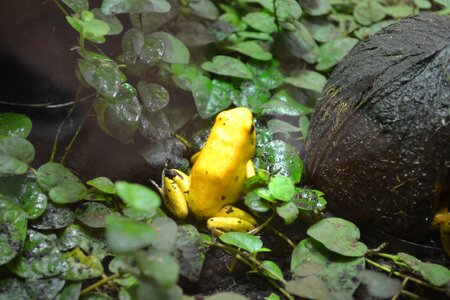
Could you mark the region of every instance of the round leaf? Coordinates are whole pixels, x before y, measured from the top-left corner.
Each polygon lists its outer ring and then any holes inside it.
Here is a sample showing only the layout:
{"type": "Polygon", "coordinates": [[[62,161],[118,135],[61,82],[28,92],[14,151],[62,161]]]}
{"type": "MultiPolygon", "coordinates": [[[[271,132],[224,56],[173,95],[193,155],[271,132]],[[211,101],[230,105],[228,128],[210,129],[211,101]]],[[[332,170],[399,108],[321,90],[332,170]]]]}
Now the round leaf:
{"type": "Polygon", "coordinates": [[[328,0],[304,0],[301,2],[301,6],[305,13],[312,16],[320,16],[328,14],[331,10],[332,9],[331,5],[328,0]]]}
{"type": "Polygon", "coordinates": [[[229,56],[217,55],[219,56],[214,56],[211,62],[206,62],[201,65],[202,69],[212,73],[215,73],[221,75],[241,78],[245,78],[249,79],[253,77],[252,73],[250,71],[245,64],[238,59],[229,56]]]}
{"type": "Polygon", "coordinates": [[[272,54],[269,52],[263,49],[260,44],[256,41],[247,41],[227,47],[227,49],[232,50],[238,52],[255,59],[257,60],[268,61],[272,59],[272,54]]]}
{"type": "Polygon", "coordinates": [[[27,231],[27,214],[18,206],[7,200],[0,199],[0,266],[8,262],[16,256],[21,249],[25,240],[27,231]]]}
{"type": "Polygon", "coordinates": [[[169,93],[167,89],[161,85],[156,83],[148,83],[144,81],[139,81],[137,87],[140,96],[144,107],[148,112],[156,112],[160,110],[166,106],[169,102],[169,93]]]}
{"type": "Polygon", "coordinates": [[[66,182],[58,185],[50,189],[49,194],[50,199],[56,203],[65,204],[77,202],[83,199],[87,195],[87,190],[85,186],[79,182],[66,182]]]}
{"type": "Polygon", "coordinates": [[[170,3],[164,0],[104,0],[101,7],[102,12],[106,15],[124,13],[144,13],[148,12],[167,13],[171,7],[170,3]]]}
{"type": "Polygon", "coordinates": [[[29,117],[25,115],[21,114],[9,113],[0,113],[0,138],[7,137],[17,137],[26,138],[31,131],[32,127],[32,123],[29,117]]]}
{"type": "Polygon", "coordinates": [[[358,42],[358,40],[354,38],[342,38],[340,39],[336,39],[320,46],[319,50],[318,63],[316,66],[316,70],[326,70],[332,67],[342,60],[358,42]]]}
{"type": "Polygon", "coordinates": [[[235,246],[239,248],[247,251],[254,254],[262,251],[266,251],[260,238],[256,236],[247,233],[239,232],[227,232],[219,236],[219,239],[223,242],[227,244],[235,246]]]}
{"type": "Polygon", "coordinates": [[[105,227],[105,218],[113,213],[111,209],[104,205],[96,202],[85,202],[78,206],[75,213],[78,220],[79,220],[84,224],[90,227],[95,228],[101,228],[105,227]]]}
{"type": "Polygon", "coordinates": [[[242,19],[243,21],[255,29],[263,32],[270,33],[277,31],[277,26],[276,26],[274,17],[266,13],[262,12],[252,12],[245,15],[242,19]]]}
{"type": "Polygon", "coordinates": [[[376,22],[380,21],[385,18],[386,14],[385,14],[383,6],[379,4],[377,0],[369,0],[367,1],[360,1],[355,7],[353,13],[355,20],[359,23],[366,26],[376,22]]]}
{"type": "Polygon", "coordinates": [[[164,53],[162,57],[162,61],[169,63],[174,63],[185,64],[189,63],[190,55],[188,48],[178,39],[169,33],[160,31],[161,32],[156,32],[149,35],[151,37],[155,37],[162,41],[164,45],[164,53]]]}
{"type": "Polygon", "coordinates": [[[25,281],[25,288],[29,296],[33,299],[54,299],[60,290],[64,287],[65,281],[56,277],[51,278],[39,279],[29,279],[25,281]]]}
{"type": "Polygon", "coordinates": [[[326,218],[313,225],[307,230],[307,234],[324,245],[329,250],[344,256],[355,257],[363,257],[368,250],[366,245],[358,241],[360,237],[359,229],[352,223],[346,220],[339,218],[326,218]]]}
{"type": "Polygon", "coordinates": [[[80,182],[78,178],[70,171],[67,168],[60,164],[52,162],[50,162],[43,165],[38,169],[36,173],[36,177],[37,181],[41,188],[47,191],[61,184],[69,182],[80,182]]]}
{"type": "Polygon", "coordinates": [[[306,26],[296,20],[292,23],[288,23],[284,25],[285,27],[290,25],[291,28],[283,30],[281,36],[282,41],[285,46],[290,53],[294,56],[302,59],[309,63],[315,63],[318,58],[318,51],[319,49],[317,44],[314,40],[311,34],[308,30],[306,26]]]}
{"type": "Polygon", "coordinates": [[[51,229],[58,229],[66,227],[74,222],[75,216],[71,209],[65,206],[61,206],[53,203],[51,201],[47,203],[47,208],[45,213],[31,223],[31,227],[38,229],[48,230],[51,229]]]}
{"type": "Polygon", "coordinates": [[[233,92],[233,86],[229,83],[214,79],[215,80],[210,80],[209,78],[204,76],[200,76],[192,85],[192,91],[197,109],[198,112],[201,118],[206,119],[211,117],[230,106],[232,102],[233,92]]]}
{"type": "Polygon", "coordinates": [[[88,84],[98,91],[102,95],[109,98],[113,98],[118,95],[120,89],[121,81],[121,75],[118,66],[114,61],[105,59],[97,59],[93,58],[88,60],[79,59],[77,64],[80,72],[83,78],[86,82],[88,84]]]}
{"type": "Polygon", "coordinates": [[[98,190],[104,193],[111,194],[116,194],[115,186],[114,184],[109,178],[105,177],[98,177],[93,179],[86,182],[86,184],[94,187],[98,190]]]}
{"type": "Polygon", "coordinates": [[[101,261],[97,257],[93,256],[87,256],[78,248],[76,248],[70,252],[64,254],[64,257],[66,260],[68,268],[64,276],[65,279],[75,281],[79,281],[97,277],[101,276],[103,273],[103,267],[101,261]]]}
{"type": "Polygon", "coordinates": [[[295,187],[291,179],[288,177],[280,175],[276,175],[272,177],[271,176],[268,186],[270,193],[276,198],[283,201],[290,201],[294,195],[295,193],[295,187]]]}
{"type": "Polygon", "coordinates": [[[19,137],[7,137],[3,138],[0,138],[0,174],[14,175],[23,174],[28,170],[28,164],[34,160],[35,155],[35,151],[33,146],[30,142],[23,138],[19,137]]]}
{"type": "Polygon", "coordinates": [[[170,255],[166,252],[160,251],[153,251],[149,253],[139,252],[136,257],[138,266],[144,276],[152,278],[157,282],[159,286],[168,288],[173,285],[178,281],[179,271],[179,267],[174,257],[170,255]]]}
{"type": "Polygon", "coordinates": [[[152,212],[157,209],[160,205],[160,198],[158,194],[152,190],[142,185],[138,184],[131,183],[120,181],[115,184],[118,196],[129,206],[139,211],[152,212]]]}
{"type": "Polygon", "coordinates": [[[291,77],[286,77],[284,81],[289,84],[301,88],[314,91],[318,93],[321,93],[327,81],[326,77],[319,73],[314,71],[308,70],[298,70],[300,71],[293,72],[291,77]]]}
{"type": "Polygon", "coordinates": [[[205,255],[203,251],[201,246],[202,244],[201,237],[197,229],[191,225],[187,224],[185,225],[178,226],[177,237],[175,241],[175,256],[179,262],[180,268],[180,273],[186,277],[190,280],[194,282],[198,280],[200,276],[202,269],[203,263],[205,259],[205,255]]]}

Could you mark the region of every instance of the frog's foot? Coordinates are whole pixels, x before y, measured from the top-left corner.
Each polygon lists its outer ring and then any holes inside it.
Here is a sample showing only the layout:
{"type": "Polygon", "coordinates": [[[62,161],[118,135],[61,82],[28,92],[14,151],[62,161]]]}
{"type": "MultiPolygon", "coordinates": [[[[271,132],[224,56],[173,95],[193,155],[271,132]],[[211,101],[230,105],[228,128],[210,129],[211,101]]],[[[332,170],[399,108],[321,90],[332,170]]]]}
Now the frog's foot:
{"type": "Polygon", "coordinates": [[[181,171],[174,169],[164,171],[163,189],[164,193],[164,200],[165,204],[168,209],[176,218],[183,219],[187,217],[188,213],[187,197],[188,197],[190,181],[189,176],[181,171]]]}
{"type": "Polygon", "coordinates": [[[441,242],[442,247],[448,256],[450,257],[450,213],[448,212],[448,208],[444,208],[439,211],[434,217],[432,224],[432,226],[436,228],[436,227],[439,228],[440,232],[440,236],[441,242]]]}
{"type": "Polygon", "coordinates": [[[240,209],[230,205],[226,205],[213,217],[207,220],[207,226],[215,235],[219,235],[225,232],[236,231],[242,232],[246,232],[254,229],[257,224],[256,220],[252,216],[246,212],[240,209]]]}

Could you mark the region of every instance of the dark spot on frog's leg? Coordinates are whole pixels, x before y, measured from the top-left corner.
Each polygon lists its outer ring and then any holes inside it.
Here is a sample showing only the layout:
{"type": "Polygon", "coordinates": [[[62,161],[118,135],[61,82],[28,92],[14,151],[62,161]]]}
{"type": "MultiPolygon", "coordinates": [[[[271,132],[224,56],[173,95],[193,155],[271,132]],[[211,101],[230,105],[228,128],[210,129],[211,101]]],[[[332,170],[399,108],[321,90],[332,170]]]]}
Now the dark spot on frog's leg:
{"type": "Polygon", "coordinates": [[[205,171],[206,176],[208,173],[208,171],[205,171]]]}
{"type": "Polygon", "coordinates": [[[225,126],[226,124],[224,121],[223,125],[225,126]]]}
{"type": "Polygon", "coordinates": [[[241,224],[242,223],[241,220],[238,220],[238,224],[241,224]]]}
{"type": "Polygon", "coordinates": [[[221,198],[221,199],[223,202],[226,198],[226,196],[222,195],[221,198]]]}
{"type": "Polygon", "coordinates": [[[239,177],[240,176],[237,176],[233,179],[236,181],[238,181],[239,177]]]}
{"type": "Polygon", "coordinates": [[[228,214],[232,213],[234,211],[232,207],[229,207],[226,212],[228,214]]]}

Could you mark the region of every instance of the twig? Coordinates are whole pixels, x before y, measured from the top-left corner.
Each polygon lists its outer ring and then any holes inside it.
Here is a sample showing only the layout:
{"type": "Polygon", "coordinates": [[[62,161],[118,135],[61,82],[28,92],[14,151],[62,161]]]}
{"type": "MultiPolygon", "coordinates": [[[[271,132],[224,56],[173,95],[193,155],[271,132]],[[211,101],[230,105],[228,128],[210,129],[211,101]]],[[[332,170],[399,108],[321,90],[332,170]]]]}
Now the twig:
{"type": "Polygon", "coordinates": [[[257,227],[253,229],[248,232],[250,234],[258,234],[263,229],[267,226],[268,226],[272,219],[274,218],[275,214],[274,212],[266,221],[257,227]]]}
{"type": "Polygon", "coordinates": [[[278,236],[284,240],[293,248],[297,247],[296,246],[288,237],[281,232],[277,230],[277,229],[270,225],[268,225],[268,228],[271,230],[278,236]]]}
{"type": "Polygon", "coordinates": [[[55,4],[64,14],[64,15],[68,16],[70,15],[65,9],[59,2],[58,0],[52,0],[55,4]]]}
{"type": "Polygon", "coordinates": [[[74,103],[70,109],[68,111],[65,117],[58,127],[55,137],[52,149],[52,152],[49,160],[50,162],[54,161],[57,151],[59,138],[63,127],[66,122],[69,118],[73,112],[76,105],[76,103],[74,103]]]}
{"type": "Polygon", "coordinates": [[[87,294],[93,290],[97,289],[99,287],[104,284],[113,280],[119,277],[121,275],[118,273],[116,273],[110,276],[106,277],[105,277],[93,284],[87,287],[81,291],[80,295],[84,295],[87,294]]]}

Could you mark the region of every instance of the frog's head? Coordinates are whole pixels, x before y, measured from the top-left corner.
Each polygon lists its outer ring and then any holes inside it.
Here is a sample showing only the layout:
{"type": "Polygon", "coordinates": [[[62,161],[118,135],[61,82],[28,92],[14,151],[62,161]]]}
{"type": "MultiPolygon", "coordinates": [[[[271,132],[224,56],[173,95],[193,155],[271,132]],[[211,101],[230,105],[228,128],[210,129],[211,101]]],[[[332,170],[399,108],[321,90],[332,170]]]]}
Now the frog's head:
{"type": "Polygon", "coordinates": [[[219,113],[217,116],[215,122],[220,125],[221,130],[228,131],[229,135],[233,137],[233,139],[242,139],[244,141],[249,143],[249,148],[255,148],[256,142],[256,131],[255,126],[253,122],[253,117],[251,112],[248,108],[242,107],[238,107],[219,113]]]}

